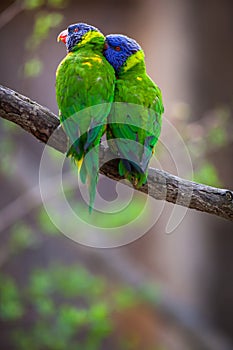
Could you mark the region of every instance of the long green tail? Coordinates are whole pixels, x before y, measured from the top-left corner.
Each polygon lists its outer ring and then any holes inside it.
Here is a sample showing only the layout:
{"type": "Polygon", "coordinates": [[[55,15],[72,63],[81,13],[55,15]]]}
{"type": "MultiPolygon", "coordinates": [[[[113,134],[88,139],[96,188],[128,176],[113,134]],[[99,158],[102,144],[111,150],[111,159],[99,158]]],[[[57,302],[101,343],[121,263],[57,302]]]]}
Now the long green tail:
{"type": "Polygon", "coordinates": [[[86,154],[83,160],[80,171],[80,178],[83,184],[87,183],[89,194],[89,213],[91,213],[92,212],[95,199],[96,195],[96,188],[99,176],[99,157],[98,146],[96,147],[91,149],[91,151],[86,154]]]}

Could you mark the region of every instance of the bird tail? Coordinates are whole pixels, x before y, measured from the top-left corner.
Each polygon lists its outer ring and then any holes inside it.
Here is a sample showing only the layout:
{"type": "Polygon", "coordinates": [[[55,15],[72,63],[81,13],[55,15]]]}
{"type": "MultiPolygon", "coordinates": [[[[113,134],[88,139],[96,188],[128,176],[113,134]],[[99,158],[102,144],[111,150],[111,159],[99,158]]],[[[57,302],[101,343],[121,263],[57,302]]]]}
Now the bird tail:
{"type": "Polygon", "coordinates": [[[82,183],[87,183],[89,195],[89,213],[91,213],[92,212],[96,194],[96,188],[98,180],[99,174],[99,156],[98,147],[96,147],[86,154],[83,160],[79,173],[82,183]]]}
{"type": "Polygon", "coordinates": [[[140,166],[133,162],[125,159],[121,159],[119,163],[119,172],[120,176],[122,176],[128,179],[136,188],[140,188],[145,182],[146,184],[147,176],[147,169],[143,170],[142,170],[140,166]]]}
{"type": "Polygon", "coordinates": [[[76,158],[75,162],[77,166],[78,170],[78,174],[80,174],[80,173],[82,166],[84,158],[83,156],[82,158],[78,160],[76,158]]]}

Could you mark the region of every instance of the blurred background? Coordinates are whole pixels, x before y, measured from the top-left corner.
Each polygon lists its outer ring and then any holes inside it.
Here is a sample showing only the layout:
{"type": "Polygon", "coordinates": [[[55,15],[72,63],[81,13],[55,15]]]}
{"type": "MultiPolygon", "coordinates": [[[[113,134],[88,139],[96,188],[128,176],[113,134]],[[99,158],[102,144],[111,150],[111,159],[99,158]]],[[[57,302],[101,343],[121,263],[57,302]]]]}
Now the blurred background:
{"type": "MultiPolygon", "coordinates": [[[[60,233],[50,220],[42,204],[39,191],[30,191],[38,185],[39,165],[44,146],[31,136],[7,121],[0,120],[0,177],[1,185],[0,208],[0,345],[0,349],[82,349],[86,350],[109,349],[118,350],[233,349],[233,232],[231,223],[213,216],[189,210],[180,224],[172,234],[164,234],[173,205],[166,203],[158,221],[144,236],[132,243],[122,247],[111,249],[90,248],[77,244],[60,233]]],[[[96,1],[32,0],[10,1],[2,0],[0,6],[1,84],[11,88],[58,113],[55,96],[55,73],[57,65],[65,55],[64,46],[56,43],[57,34],[71,23],[83,21],[98,27],[104,33],[123,33],[136,39],[145,51],[148,74],[162,89],[165,108],[165,116],[182,136],[190,154],[196,181],[224,188],[233,188],[232,112],[233,106],[233,23],[232,19],[233,2],[229,0],[196,1],[186,0],[102,0],[96,1]]],[[[176,168],[162,148],[158,150],[158,157],[163,169],[177,174],[176,168]]],[[[177,147],[165,125],[161,135],[171,148],[177,147]]],[[[101,177],[99,191],[107,184],[109,193],[114,192],[114,183],[101,177]]]]}

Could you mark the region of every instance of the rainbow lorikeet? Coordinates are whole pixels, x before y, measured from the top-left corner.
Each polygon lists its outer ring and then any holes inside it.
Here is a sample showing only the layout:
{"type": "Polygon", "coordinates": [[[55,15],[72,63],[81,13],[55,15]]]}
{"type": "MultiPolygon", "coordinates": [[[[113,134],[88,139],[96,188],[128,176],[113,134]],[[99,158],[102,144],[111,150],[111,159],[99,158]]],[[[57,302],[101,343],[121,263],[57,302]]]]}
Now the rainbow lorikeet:
{"type": "Polygon", "coordinates": [[[104,51],[104,55],[110,64],[114,67],[117,79],[115,85],[115,90],[114,103],[108,119],[107,139],[112,152],[116,154],[120,157],[119,166],[119,174],[127,179],[137,188],[141,187],[147,180],[148,170],[148,165],[161,131],[161,117],[164,110],[161,92],[159,88],[150,78],[147,74],[145,65],[144,52],[136,41],[123,35],[114,34],[106,36],[104,51]]]}
{"type": "Polygon", "coordinates": [[[115,73],[113,68],[107,61],[103,55],[103,49],[105,38],[103,34],[96,28],[90,25],[84,23],[72,24],[64,31],[59,34],[58,39],[66,44],[67,52],[66,56],[58,66],[56,74],[56,96],[59,109],[60,120],[69,139],[71,145],[67,155],[72,157],[76,162],[82,183],[88,183],[89,191],[89,210],[92,210],[96,192],[96,187],[98,179],[99,157],[99,146],[102,136],[106,129],[107,117],[111,108],[111,103],[114,97],[115,73]]]}

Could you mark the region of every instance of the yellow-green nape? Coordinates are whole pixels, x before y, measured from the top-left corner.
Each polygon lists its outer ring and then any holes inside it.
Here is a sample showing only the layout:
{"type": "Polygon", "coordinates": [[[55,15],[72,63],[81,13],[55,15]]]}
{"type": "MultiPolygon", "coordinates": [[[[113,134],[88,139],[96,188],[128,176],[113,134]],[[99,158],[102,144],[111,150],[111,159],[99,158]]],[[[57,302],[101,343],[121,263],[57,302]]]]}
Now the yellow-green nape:
{"type": "Polygon", "coordinates": [[[122,66],[121,71],[125,73],[126,72],[136,65],[140,62],[140,63],[144,63],[144,59],[145,59],[143,50],[140,50],[138,51],[130,56],[131,57],[128,57],[124,65],[122,66]]]}
{"type": "Polygon", "coordinates": [[[99,32],[95,31],[90,31],[88,32],[83,36],[81,40],[77,45],[77,47],[83,46],[87,44],[95,39],[103,39],[101,40],[104,44],[104,39],[105,39],[103,34],[99,32]]]}

